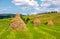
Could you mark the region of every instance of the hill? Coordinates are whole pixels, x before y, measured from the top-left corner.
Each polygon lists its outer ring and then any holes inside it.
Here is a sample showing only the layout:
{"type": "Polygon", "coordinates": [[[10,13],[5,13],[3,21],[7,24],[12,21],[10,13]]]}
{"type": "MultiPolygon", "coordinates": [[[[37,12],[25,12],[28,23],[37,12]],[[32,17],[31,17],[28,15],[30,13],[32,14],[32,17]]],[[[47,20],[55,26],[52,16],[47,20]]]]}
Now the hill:
{"type": "Polygon", "coordinates": [[[39,17],[40,20],[42,24],[46,23],[47,21],[52,20],[53,21],[55,25],[60,25],[60,13],[52,13],[50,14],[40,14],[27,16],[22,17],[25,19],[26,22],[28,19],[32,22],[34,18],[35,17],[37,17],[35,16],[39,17]]]}
{"type": "Polygon", "coordinates": [[[26,31],[14,31],[16,30],[12,31],[8,29],[8,28],[11,22],[12,18],[8,18],[0,19],[0,39],[60,39],[60,13],[54,13],[52,14],[44,14],[32,15],[26,16],[22,16],[22,18],[25,22],[26,23],[26,27],[29,29],[26,31]],[[41,25],[37,27],[35,26],[33,26],[32,22],[35,16],[39,17],[40,21],[41,21],[41,25]],[[49,20],[53,20],[54,21],[54,25],[53,26],[45,25],[44,23],[49,20]],[[30,23],[27,22],[30,21],[30,23]]]}

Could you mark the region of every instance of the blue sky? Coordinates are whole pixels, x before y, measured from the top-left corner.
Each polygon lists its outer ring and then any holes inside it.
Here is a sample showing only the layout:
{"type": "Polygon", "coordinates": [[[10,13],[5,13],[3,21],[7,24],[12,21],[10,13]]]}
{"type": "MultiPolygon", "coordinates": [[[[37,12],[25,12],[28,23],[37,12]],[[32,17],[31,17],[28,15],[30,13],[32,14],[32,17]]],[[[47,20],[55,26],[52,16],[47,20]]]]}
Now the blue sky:
{"type": "Polygon", "coordinates": [[[35,14],[45,12],[54,11],[58,11],[59,13],[60,9],[60,0],[0,0],[0,14],[4,14],[8,13],[8,14],[12,13],[16,13],[27,14],[35,14]]]}

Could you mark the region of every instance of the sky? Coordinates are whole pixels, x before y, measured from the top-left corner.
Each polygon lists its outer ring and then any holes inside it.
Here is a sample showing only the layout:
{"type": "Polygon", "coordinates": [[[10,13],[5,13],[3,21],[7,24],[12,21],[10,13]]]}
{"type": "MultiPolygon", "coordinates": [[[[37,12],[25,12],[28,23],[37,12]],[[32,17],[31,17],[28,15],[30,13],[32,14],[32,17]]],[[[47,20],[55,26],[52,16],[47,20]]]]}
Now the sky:
{"type": "Polygon", "coordinates": [[[45,12],[56,11],[60,12],[60,0],[0,0],[0,14],[17,14],[15,13],[26,14],[24,15],[29,14],[34,14],[41,13],[45,12]]]}

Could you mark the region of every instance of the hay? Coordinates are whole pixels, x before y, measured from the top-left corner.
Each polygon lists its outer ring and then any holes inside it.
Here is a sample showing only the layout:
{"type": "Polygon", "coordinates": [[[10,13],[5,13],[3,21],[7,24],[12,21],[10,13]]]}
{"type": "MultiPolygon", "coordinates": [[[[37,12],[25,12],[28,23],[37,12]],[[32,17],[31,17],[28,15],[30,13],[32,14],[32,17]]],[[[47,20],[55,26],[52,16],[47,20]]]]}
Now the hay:
{"type": "Polygon", "coordinates": [[[47,25],[54,25],[53,21],[51,20],[50,19],[47,23],[47,25]]]}
{"type": "Polygon", "coordinates": [[[13,18],[11,23],[9,27],[10,30],[26,30],[27,29],[25,24],[21,18],[19,14],[16,14],[15,18],[13,18]]]}
{"type": "Polygon", "coordinates": [[[34,26],[39,26],[41,23],[38,17],[35,17],[33,22],[34,26]]]}

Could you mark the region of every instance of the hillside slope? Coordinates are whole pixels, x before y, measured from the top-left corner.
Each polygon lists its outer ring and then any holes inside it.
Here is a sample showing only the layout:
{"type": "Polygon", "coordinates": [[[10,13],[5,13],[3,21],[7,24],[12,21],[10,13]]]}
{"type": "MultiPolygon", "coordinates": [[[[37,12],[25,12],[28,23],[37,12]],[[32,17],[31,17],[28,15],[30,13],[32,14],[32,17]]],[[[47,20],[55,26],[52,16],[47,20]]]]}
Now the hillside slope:
{"type": "Polygon", "coordinates": [[[24,18],[26,21],[28,17],[30,20],[31,21],[33,21],[34,17],[37,17],[35,16],[39,17],[40,20],[42,24],[46,23],[47,21],[52,20],[53,21],[55,25],[60,25],[60,13],[54,13],[50,14],[41,14],[28,16],[25,16],[24,18]]]}
{"type": "Polygon", "coordinates": [[[12,31],[8,29],[9,25],[10,25],[11,21],[12,18],[4,19],[0,19],[0,39],[60,39],[60,13],[55,13],[57,14],[44,14],[36,15],[26,16],[22,17],[26,19],[29,18],[31,22],[31,19],[32,21],[34,17],[37,16],[39,17],[42,23],[41,25],[37,27],[32,25],[32,24],[27,23],[26,26],[28,29],[27,31],[12,31]],[[44,23],[49,20],[51,20],[52,19],[54,21],[55,25],[51,26],[45,25],[44,23]]]}

